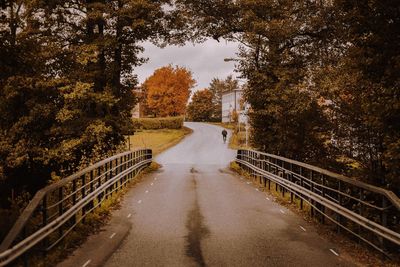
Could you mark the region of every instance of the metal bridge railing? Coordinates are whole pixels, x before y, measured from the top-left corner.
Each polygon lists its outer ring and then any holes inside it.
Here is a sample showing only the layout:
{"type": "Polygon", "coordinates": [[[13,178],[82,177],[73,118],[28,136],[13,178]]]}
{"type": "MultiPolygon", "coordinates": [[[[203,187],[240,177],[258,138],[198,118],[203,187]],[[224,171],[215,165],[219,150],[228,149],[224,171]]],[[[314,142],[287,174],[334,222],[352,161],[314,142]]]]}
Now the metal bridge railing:
{"type": "Polygon", "coordinates": [[[280,186],[283,196],[288,190],[292,201],[294,197],[300,199],[299,207],[303,209],[303,200],[310,205],[311,216],[319,216],[323,223],[326,217],[330,222],[336,225],[338,230],[343,229],[354,235],[389,257],[388,250],[399,254],[400,242],[400,200],[393,192],[310,165],[275,155],[249,150],[238,150],[236,161],[240,167],[249,173],[265,187],[271,187],[271,181],[275,183],[276,189],[280,186]]]}
{"type": "Polygon", "coordinates": [[[6,237],[0,245],[0,266],[7,265],[22,255],[26,256],[27,252],[38,253],[48,251],[61,241],[78,223],[84,220],[85,216],[97,207],[114,192],[119,190],[123,187],[141,171],[151,163],[152,159],[152,150],[148,149],[142,149],[135,151],[130,151],[119,154],[101,161],[55,183],[48,186],[37,192],[31,201],[22,213],[6,237]]]}

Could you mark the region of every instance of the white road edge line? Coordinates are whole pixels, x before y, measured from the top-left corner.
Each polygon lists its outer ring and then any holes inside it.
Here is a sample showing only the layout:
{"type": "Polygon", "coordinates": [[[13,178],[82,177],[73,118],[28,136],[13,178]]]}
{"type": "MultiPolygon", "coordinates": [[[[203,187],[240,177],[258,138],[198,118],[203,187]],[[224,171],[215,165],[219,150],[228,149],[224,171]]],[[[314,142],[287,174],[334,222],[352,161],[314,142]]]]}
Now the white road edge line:
{"type": "Polygon", "coordinates": [[[270,200],[270,198],[266,197],[267,200],[270,200]]]}
{"type": "Polygon", "coordinates": [[[110,237],[111,240],[116,234],[117,233],[113,233],[110,237]]]}
{"type": "Polygon", "coordinates": [[[299,226],[305,233],[306,231],[306,229],[304,227],[300,226],[299,226]]]}
{"type": "Polygon", "coordinates": [[[259,189],[257,188],[254,190],[259,191],[259,189]]]}
{"type": "Polygon", "coordinates": [[[143,200],[139,200],[138,203],[140,204],[142,201],[143,200]]]}
{"type": "Polygon", "coordinates": [[[332,249],[329,250],[334,254],[334,255],[339,256],[339,254],[337,252],[332,249]]]}
{"type": "Polygon", "coordinates": [[[130,218],[131,216],[131,214],[129,214],[128,213],[127,218],[130,218]]]}
{"type": "Polygon", "coordinates": [[[85,262],[82,266],[83,267],[85,267],[89,265],[91,261],[90,258],[89,260],[85,262]]]}
{"type": "Polygon", "coordinates": [[[286,214],[285,213],[281,208],[280,211],[282,214],[286,214]]]}

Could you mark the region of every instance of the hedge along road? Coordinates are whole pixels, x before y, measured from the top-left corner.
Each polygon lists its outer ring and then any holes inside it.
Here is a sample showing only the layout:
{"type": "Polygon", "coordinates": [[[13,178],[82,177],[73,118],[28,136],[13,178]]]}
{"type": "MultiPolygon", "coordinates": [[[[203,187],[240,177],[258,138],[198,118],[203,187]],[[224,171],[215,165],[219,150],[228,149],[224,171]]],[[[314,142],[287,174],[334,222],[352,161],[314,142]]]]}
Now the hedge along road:
{"type": "MultiPolygon", "coordinates": [[[[186,126],[194,130],[193,134],[185,138],[181,143],[159,155],[156,160],[164,166],[157,172],[149,175],[143,182],[132,188],[125,198],[118,216],[125,219],[124,223],[119,220],[111,220],[111,228],[116,229],[104,235],[103,239],[118,235],[118,229],[130,224],[130,230],[110,257],[104,262],[95,261],[108,253],[94,248],[75,253],[81,262],[73,262],[75,266],[103,265],[108,266],[245,266],[352,266],[342,255],[342,252],[333,244],[319,236],[314,229],[301,218],[273,202],[246,180],[229,171],[228,166],[235,156],[235,151],[228,149],[222,140],[221,127],[199,123],[186,123],[186,126]]],[[[92,243],[99,245],[110,240],[101,241],[101,237],[92,237],[92,243]]],[[[86,250],[84,245],[80,250],[86,250]]]]}

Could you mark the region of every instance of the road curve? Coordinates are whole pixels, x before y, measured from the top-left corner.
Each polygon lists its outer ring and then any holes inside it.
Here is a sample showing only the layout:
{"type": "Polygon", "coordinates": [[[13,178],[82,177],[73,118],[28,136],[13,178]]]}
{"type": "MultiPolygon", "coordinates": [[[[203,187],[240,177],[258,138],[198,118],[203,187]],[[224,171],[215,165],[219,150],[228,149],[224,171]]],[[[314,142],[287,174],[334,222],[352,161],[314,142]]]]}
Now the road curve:
{"type": "Polygon", "coordinates": [[[92,251],[74,253],[81,256],[80,266],[104,265],[108,267],[131,266],[325,266],[353,266],[341,256],[341,252],[335,245],[319,236],[313,228],[300,217],[274,202],[246,180],[228,170],[228,165],[235,155],[235,151],[229,150],[222,141],[221,128],[213,125],[196,123],[185,124],[194,130],[193,134],[185,138],[181,143],[161,154],[156,159],[163,167],[157,172],[149,175],[143,182],[131,189],[122,203],[118,216],[126,218],[124,223],[119,220],[112,220],[111,225],[116,229],[130,225],[129,230],[117,249],[105,262],[95,261],[97,257],[105,256],[104,251],[96,253],[94,247],[111,240],[96,241],[96,237],[92,238],[92,251]]]}

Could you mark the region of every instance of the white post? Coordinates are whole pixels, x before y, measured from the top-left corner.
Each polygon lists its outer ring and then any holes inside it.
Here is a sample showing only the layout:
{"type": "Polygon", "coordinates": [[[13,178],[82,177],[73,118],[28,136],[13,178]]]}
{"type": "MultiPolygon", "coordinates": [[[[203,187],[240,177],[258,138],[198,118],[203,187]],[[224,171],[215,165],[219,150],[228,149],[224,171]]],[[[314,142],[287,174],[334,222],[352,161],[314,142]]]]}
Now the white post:
{"type": "Polygon", "coordinates": [[[246,148],[248,148],[248,131],[249,127],[247,123],[247,121],[245,126],[246,134],[246,148]]]}

